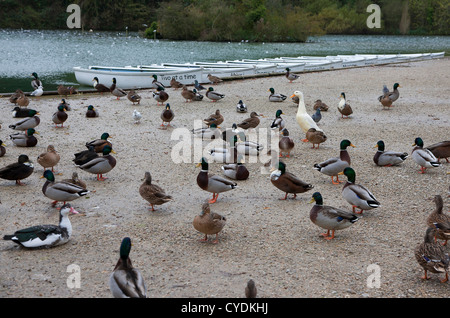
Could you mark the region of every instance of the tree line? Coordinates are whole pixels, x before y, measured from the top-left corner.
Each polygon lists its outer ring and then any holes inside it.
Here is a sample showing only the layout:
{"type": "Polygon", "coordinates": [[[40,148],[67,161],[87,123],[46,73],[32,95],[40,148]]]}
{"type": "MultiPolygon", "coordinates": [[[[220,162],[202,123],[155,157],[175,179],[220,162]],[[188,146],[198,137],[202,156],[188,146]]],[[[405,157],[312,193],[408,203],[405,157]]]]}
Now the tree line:
{"type": "Polygon", "coordinates": [[[244,39],[251,41],[305,41],[309,35],[338,34],[401,34],[450,35],[450,0],[269,0],[63,0],[59,1],[41,0],[0,0],[0,28],[27,29],[67,29],[66,20],[70,13],[66,13],[67,6],[74,3],[81,7],[81,22],[83,30],[108,31],[139,31],[143,36],[175,40],[227,41],[239,41],[244,39]],[[370,4],[378,4],[381,9],[381,28],[368,28],[366,23],[367,17],[371,14],[365,11],[370,4]]]}

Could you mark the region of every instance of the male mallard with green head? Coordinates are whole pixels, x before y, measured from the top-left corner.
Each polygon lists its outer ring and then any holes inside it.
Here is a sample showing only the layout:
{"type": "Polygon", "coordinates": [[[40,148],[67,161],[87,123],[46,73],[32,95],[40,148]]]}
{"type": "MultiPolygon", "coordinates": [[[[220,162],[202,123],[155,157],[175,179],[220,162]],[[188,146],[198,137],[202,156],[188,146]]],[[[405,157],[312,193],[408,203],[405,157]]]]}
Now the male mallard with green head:
{"type": "Polygon", "coordinates": [[[289,193],[295,194],[294,195],[293,199],[295,199],[298,193],[304,193],[314,188],[314,186],[303,181],[298,178],[298,177],[291,173],[286,171],[286,164],[279,160],[278,168],[273,171],[270,176],[271,183],[276,187],[285,193],[285,197],[280,200],[286,200],[289,193]]]}

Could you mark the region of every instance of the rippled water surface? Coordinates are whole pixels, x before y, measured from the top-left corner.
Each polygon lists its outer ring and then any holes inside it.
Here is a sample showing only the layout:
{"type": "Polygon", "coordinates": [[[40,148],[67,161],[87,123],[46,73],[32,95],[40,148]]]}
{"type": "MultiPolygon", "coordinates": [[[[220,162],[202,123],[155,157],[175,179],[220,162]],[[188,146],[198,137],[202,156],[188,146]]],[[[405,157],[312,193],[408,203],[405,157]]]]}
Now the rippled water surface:
{"type": "Polygon", "coordinates": [[[46,90],[55,90],[58,84],[77,85],[72,69],[75,66],[87,67],[91,65],[116,66],[169,63],[181,63],[199,61],[209,61],[230,60],[247,58],[252,59],[271,57],[308,55],[318,56],[365,53],[374,54],[440,52],[445,51],[447,56],[450,52],[450,37],[446,36],[334,36],[310,37],[306,43],[255,43],[237,42],[229,43],[157,40],[157,41],[141,38],[137,33],[97,32],[24,30],[0,30],[0,93],[11,92],[19,88],[25,91],[31,91],[31,73],[36,72],[43,81],[46,90]]]}

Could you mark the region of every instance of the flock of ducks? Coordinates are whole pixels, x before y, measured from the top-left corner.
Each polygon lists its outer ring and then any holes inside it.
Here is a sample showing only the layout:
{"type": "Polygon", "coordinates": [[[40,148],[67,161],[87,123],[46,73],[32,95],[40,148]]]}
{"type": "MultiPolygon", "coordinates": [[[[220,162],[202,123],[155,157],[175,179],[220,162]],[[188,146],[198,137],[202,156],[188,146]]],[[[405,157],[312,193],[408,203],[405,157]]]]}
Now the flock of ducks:
{"type": "MultiPolygon", "coordinates": [[[[260,126],[262,114],[252,111],[249,117],[233,125],[231,129],[221,131],[220,126],[225,120],[219,109],[202,121],[206,127],[192,130],[193,137],[205,139],[222,139],[227,146],[223,148],[212,148],[209,153],[212,162],[222,163],[223,177],[209,172],[209,162],[204,156],[196,166],[202,168],[196,177],[199,189],[212,194],[212,198],[202,204],[200,213],[193,218],[192,226],[205,236],[200,241],[208,242],[208,235],[215,235],[214,244],[219,243],[219,234],[226,225],[226,217],[211,211],[211,205],[217,202],[219,194],[239,188],[237,181],[248,179],[250,174],[244,163],[244,156],[258,156],[265,146],[248,140],[245,133],[260,126]]],[[[381,204],[366,186],[356,183],[356,171],[352,168],[348,147],[356,147],[348,139],[340,141],[339,155],[315,164],[312,168],[331,178],[332,184],[339,185],[343,183],[342,196],[352,207],[352,212],[324,204],[324,196],[319,192],[314,192],[310,203],[315,203],[310,212],[310,221],[327,232],[322,234],[326,240],[335,239],[335,232],[349,227],[356,222],[364,211],[379,208],[381,204]],[[346,182],[339,180],[341,174],[347,178],[346,182]]],[[[46,152],[38,156],[37,162],[44,168],[42,194],[51,200],[54,207],[61,201],[59,225],[40,225],[16,231],[2,237],[27,248],[51,247],[67,243],[72,233],[69,215],[79,213],[68,203],[91,193],[75,171],[72,178],[56,181],[54,168],[61,158],[53,145],[48,145],[46,152]]],[[[435,196],[436,209],[427,220],[428,227],[423,242],[415,251],[416,260],[425,272],[424,278],[428,278],[427,273],[446,273],[443,282],[448,281],[449,256],[444,247],[450,237],[450,217],[442,212],[443,202],[441,196],[435,196]],[[443,245],[437,240],[444,240],[443,245]]],[[[271,167],[270,180],[272,185],[284,193],[282,200],[287,200],[289,194],[296,196],[314,189],[313,185],[304,181],[289,171],[286,163],[278,158],[288,158],[295,145],[294,139],[289,135],[283,111],[278,109],[269,127],[279,135],[278,152],[274,152],[277,158],[268,163],[271,167]]],[[[131,239],[125,236],[120,246],[120,257],[110,277],[109,284],[113,297],[147,297],[147,288],[140,271],[133,266],[129,256],[131,249],[131,239]]],[[[113,170],[117,163],[108,132],[96,139],[85,143],[87,149],[74,154],[73,163],[80,169],[97,176],[98,182],[106,179],[103,175],[113,170]]],[[[18,90],[9,100],[14,104],[13,117],[21,119],[8,127],[16,132],[9,137],[17,147],[33,147],[37,145],[36,129],[41,122],[38,111],[27,108],[29,101],[22,91],[18,90]]],[[[305,136],[301,141],[311,143],[313,150],[328,139],[319,125],[323,113],[330,108],[319,99],[314,104],[315,113],[311,115],[307,113],[302,91],[295,91],[290,97],[298,106],[296,121],[305,136]]],[[[419,137],[415,139],[411,157],[420,167],[420,173],[425,173],[426,169],[441,166],[440,160],[450,158],[450,141],[443,141],[425,148],[423,140],[419,137]]],[[[152,182],[151,174],[147,171],[139,188],[139,195],[150,204],[152,212],[158,206],[172,201],[173,197],[162,188],[152,182]]],[[[14,181],[19,185],[34,172],[34,165],[27,155],[21,154],[17,161],[0,169],[0,178],[14,181]]],[[[207,89],[196,82],[192,91],[172,78],[171,87],[175,90],[181,89],[181,96],[188,102],[203,100],[202,90],[206,90],[205,96],[214,103],[226,97],[211,87],[207,89]]],[[[154,76],[152,98],[160,105],[165,105],[161,115],[162,127],[169,126],[175,115],[168,102],[169,96],[164,85],[154,76]]],[[[407,152],[385,151],[385,144],[381,139],[375,146],[377,150],[373,158],[374,163],[379,166],[392,166],[402,164],[409,156],[407,152]]],[[[127,92],[119,87],[115,78],[110,87],[99,83],[98,78],[93,78],[93,85],[100,94],[109,93],[119,99],[125,97],[134,104],[140,104],[141,96],[133,90],[127,92]]],[[[69,104],[62,99],[51,119],[57,128],[62,128],[68,118],[69,104]]],[[[399,84],[395,82],[393,92],[383,87],[383,95],[378,98],[383,107],[390,108],[399,97],[399,84]]],[[[351,118],[353,111],[342,91],[337,107],[342,119],[351,118]]],[[[268,101],[279,103],[287,100],[287,95],[277,93],[270,87],[268,101]]],[[[37,74],[33,73],[32,88],[39,91],[32,96],[42,96],[43,85],[37,74]]],[[[245,291],[246,297],[256,297],[255,281],[250,280],[245,291]]],[[[241,99],[236,106],[236,113],[248,113],[247,105],[241,99]]],[[[93,106],[89,105],[85,116],[93,118],[100,116],[93,106]]],[[[57,92],[66,97],[77,89],[61,87],[57,92]]],[[[300,77],[287,69],[286,77],[291,83],[300,77]]],[[[136,124],[143,116],[135,109],[132,116],[136,124]]],[[[220,78],[208,75],[212,85],[223,82],[220,78]]],[[[0,157],[6,154],[5,144],[0,140],[0,157]]]]}

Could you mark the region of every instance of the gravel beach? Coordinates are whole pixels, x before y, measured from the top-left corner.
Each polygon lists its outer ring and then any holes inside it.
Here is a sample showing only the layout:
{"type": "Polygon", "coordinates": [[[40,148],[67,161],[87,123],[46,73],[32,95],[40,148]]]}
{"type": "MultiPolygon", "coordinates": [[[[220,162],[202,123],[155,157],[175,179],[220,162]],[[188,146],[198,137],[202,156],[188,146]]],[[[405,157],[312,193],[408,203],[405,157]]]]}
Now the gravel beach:
{"type": "MultiPolygon", "coordinates": [[[[137,91],[142,97],[140,105],[133,105],[126,97],[118,100],[111,94],[79,94],[66,97],[72,108],[64,128],[56,128],[51,119],[62,96],[44,96],[39,99],[32,98],[28,107],[39,110],[41,120],[37,146],[30,148],[17,147],[8,139],[13,130],[7,127],[19,120],[10,115],[14,106],[7,97],[0,98],[0,138],[6,145],[6,155],[0,158],[0,168],[15,162],[20,154],[27,154],[35,165],[34,173],[19,186],[13,181],[0,179],[0,235],[12,234],[16,230],[34,225],[58,223],[58,211],[42,193],[43,170],[35,159],[52,143],[62,157],[56,168],[58,180],[70,177],[75,170],[87,184],[89,195],[70,202],[80,214],[70,216],[74,234],[67,244],[50,249],[27,250],[9,241],[0,241],[0,298],[111,298],[108,282],[109,276],[118,260],[120,243],[127,235],[132,241],[131,258],[135,267],[140,269],[146,282],[150,298],[228,298],[243,297],[247,280],[254,279],[260,298],[362,298],[450,298],[449,283],[440,283],[444,275],[431,274],[428,281],[422,280],[423,271],[414,258],[414,248],[423,241],[427,217],[435,208],[432,198],[439,193],[444,199],[444,211],[448,213],[450,205],[448,194],[450,164],[442,160],[442,165],[419,174],[419,167],[410,157],[399,166],[379,167],[373,163],[377,140],[384,140],[387,149],[410,153],[415,139],[420,136],[426,145],[450,139],[450,113],[449,106],[450,58],[436,60],[303,74],[292,84],[283,76],[227,81],[213,86],[216,91],[225,94],[225,98],[213,104],[205,96],[203,101],[186,103],[179,90],[168,88],[169,104],[176,115],[170,128],[160,129],[162,108],[152,97],[152,90],[137,91]],[[196,166],[200,159],[198,145],[206,153],[215,143],[187,138],[192,144],[192,154],[184,153],[184,162],[177,162],[181,144],[179,132],[193,129],[196,122],[214,113],[219,108],[225,119],[221,127],[228,128],[248,117],[253,110],[264,115],[258,128],[269,128],[277,110],[281,109],[295,146],[290,158],[283,158],[288,170],[315,188],[283,202],[284,194],[270,183],[269,174],[261,172],[263,156],[245,164],[251,174],[248,180],[237,181],[239,188],[221,194],[210,210],[226,217],[227,222],[216,243],[198,241],[204,237],[192,225],[193,218],[201,212],[202,203],[213,196],[197,187],[196,178],[201,169],[196,166]],[[364,212],[356,224],[337,233],[333,240],[323,240],[323,230],[309,220],[311,195],[317,191],[322,194],[325,204],[351,211],[351,207],[342,197],[342,185],[332,185],[330,178],[313,169],[313,165],[339,155],[339,142],[347,138],[357,147],[348,149],[356,175],[356,182],[367,186],[381,203],[380,208],[364,212]],[[75,167],[72,161],[74,153],[85,150],[85,143],[99,137],[104,132],[110,133],[117,164],[104,181],[97,181],[96,176],[75,167]],[[297,106],[290,97],[297,90],[303,92],[307,111],[312,115],[314,102],[319,98],[329,106],[318,125],[329,138],[318,150],[300,140],[305,137],[296,121],[297,106]],[[150,172],[155,182],[173,196],[173,201],[160,206],[153,212],[138,193],[146,171],[150,172]],[[386,84],[390,90],[395,82],[400,84],[400,97],[390,110],[384,110],[377,98],[386,84]],[[345,93],[353,112],[349,119],[342,119],[337,108],[341,91],[345,93]],[[268,102],[270,87],[289,97],[281,103],[268,102]],[[79,268],[80,286],[69,286],[71,264],[79,268]],[[101,115],[97,118],[85,118],[88,105],[93,105],[101,115]],[[248,113],[238,113],[235,106],[240,99],[248,106],[248,113]],[[142,114],[141,124],[135,124],[132,115],[135,108],[142,114]]],[[[222,175],[221,164],[210,162],[209,172],[222,175]]]]}

